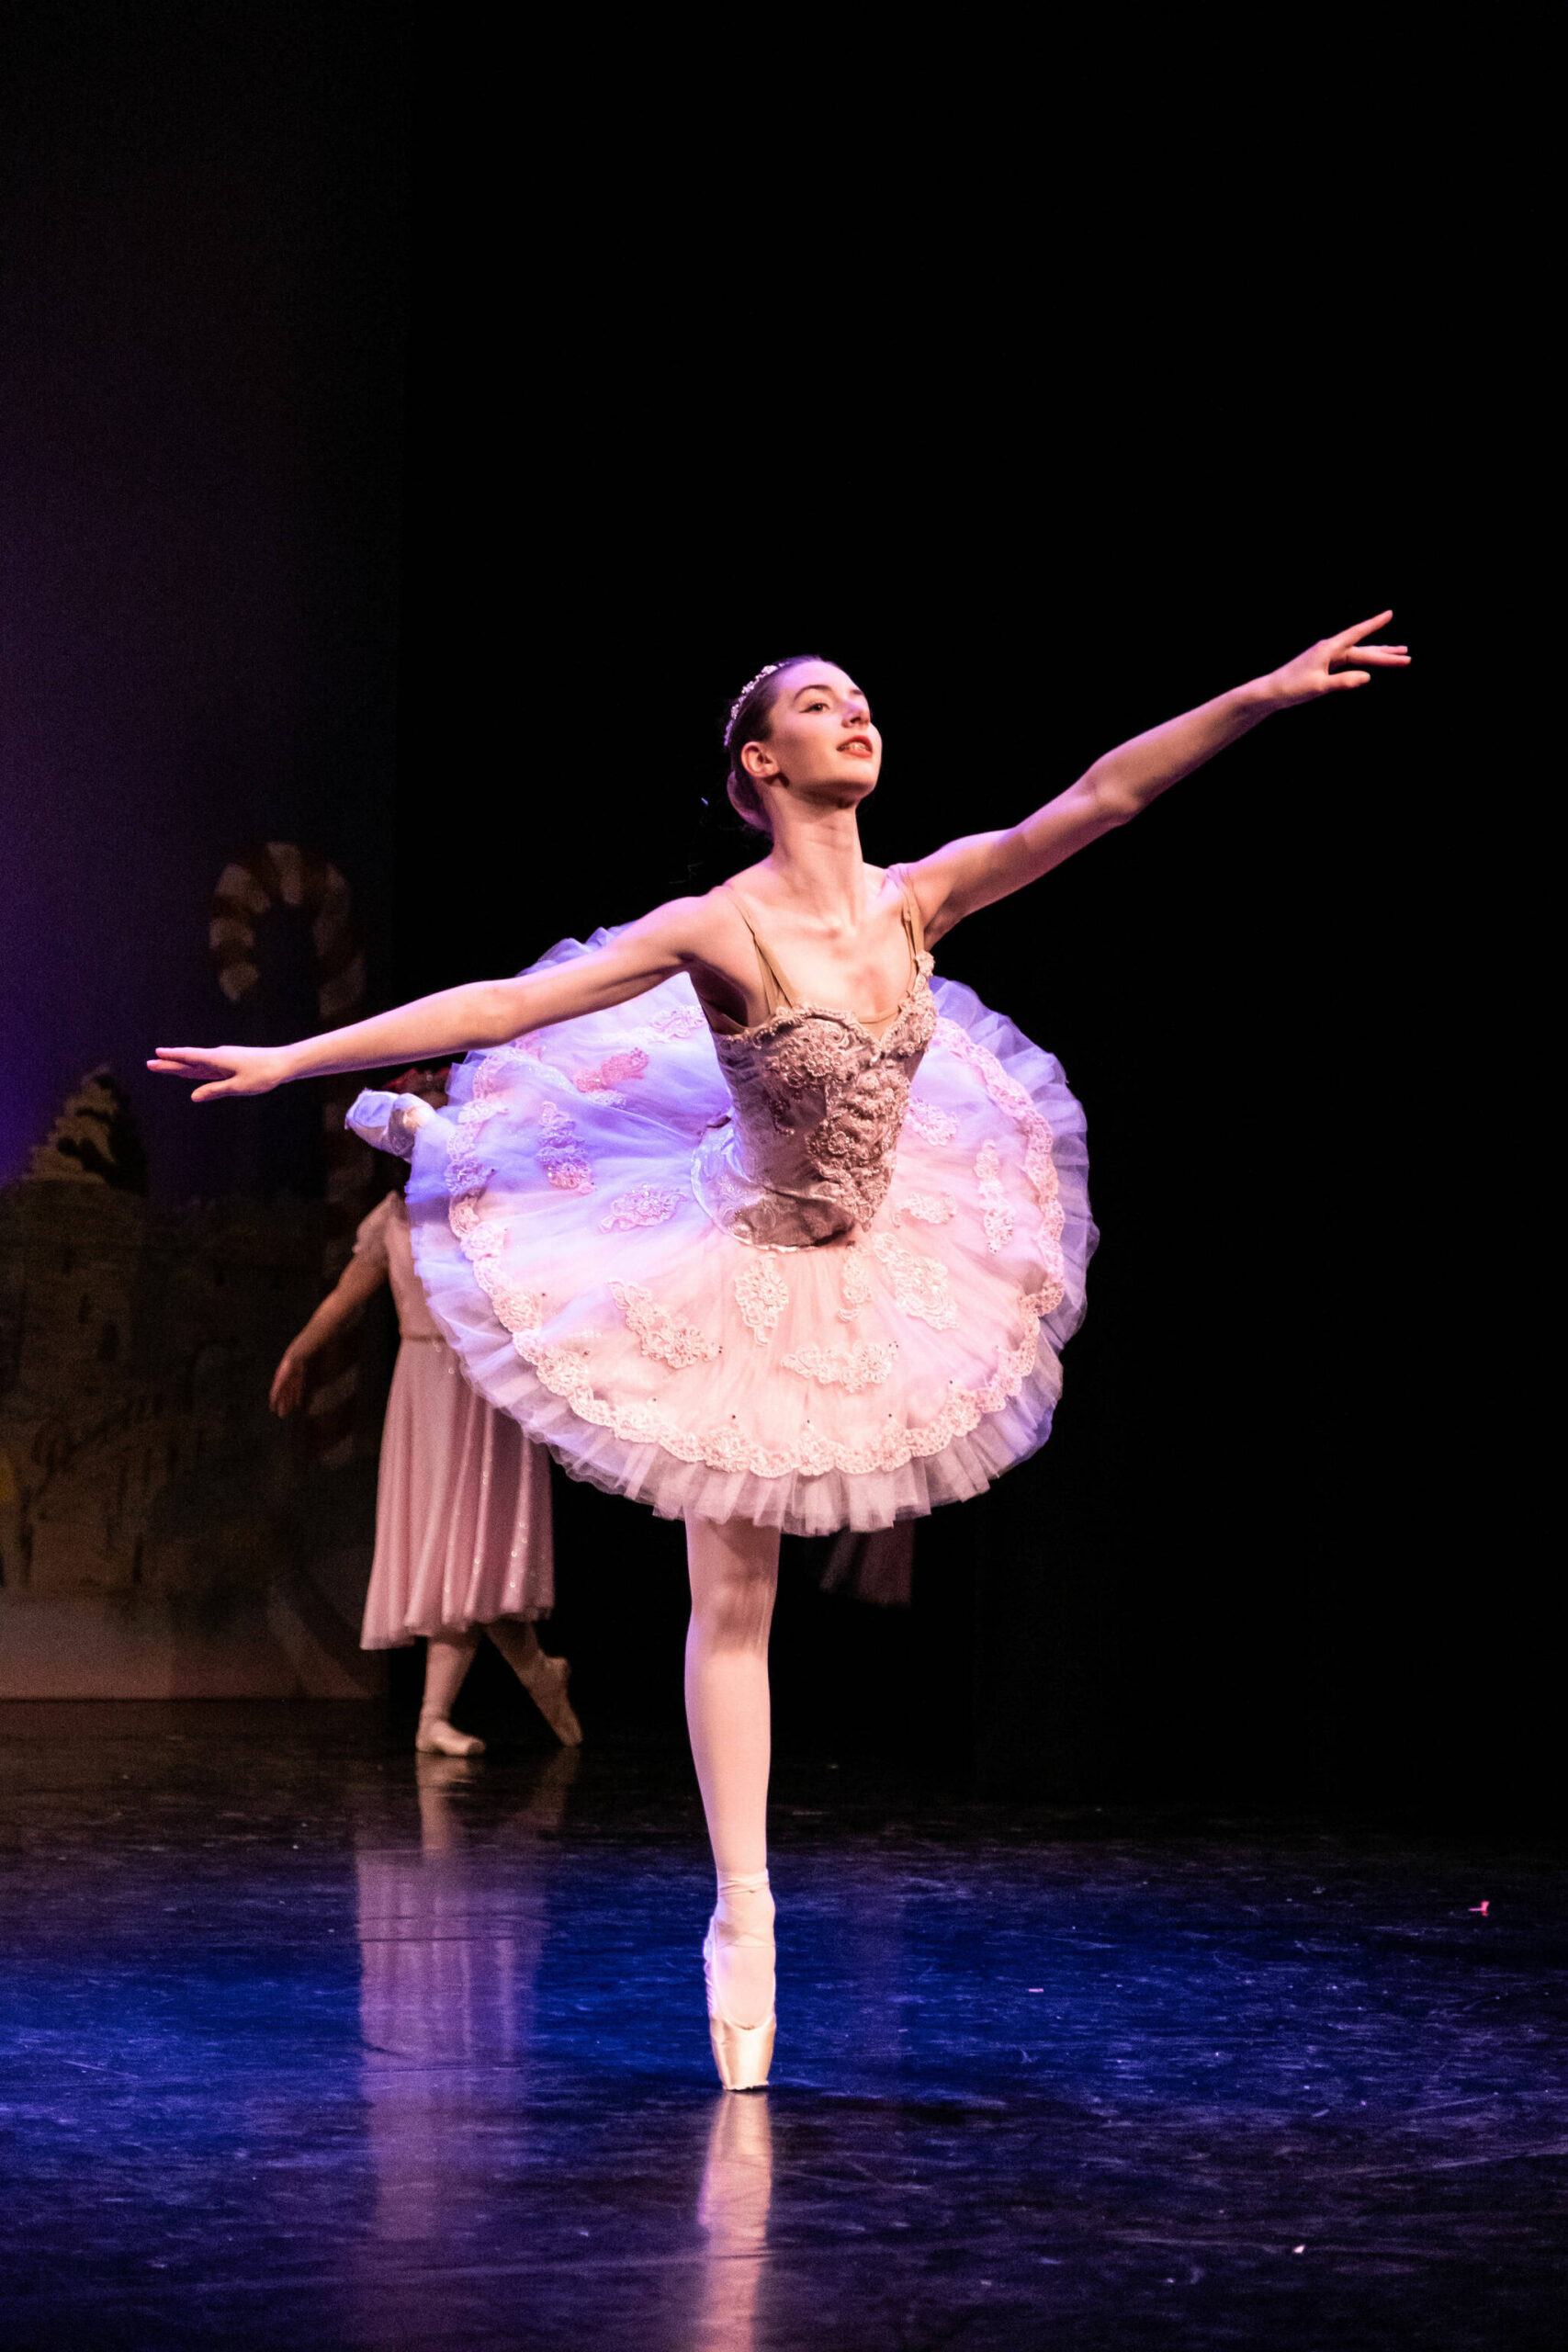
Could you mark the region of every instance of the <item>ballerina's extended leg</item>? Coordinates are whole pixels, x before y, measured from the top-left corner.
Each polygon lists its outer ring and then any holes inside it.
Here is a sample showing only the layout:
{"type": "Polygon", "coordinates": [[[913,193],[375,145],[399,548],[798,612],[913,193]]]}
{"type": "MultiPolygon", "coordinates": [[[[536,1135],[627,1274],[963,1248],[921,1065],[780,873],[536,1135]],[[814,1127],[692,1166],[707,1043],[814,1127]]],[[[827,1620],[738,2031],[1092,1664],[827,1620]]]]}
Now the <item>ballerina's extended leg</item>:
{"type": "Polygon", "coordinates": [[[479,1639],[478,1627],[464,1631],[434,1634],[428,1640],[423,1696],[415,1746],[419,1753],[455,1756],[479,1755],[484,1751],[484,1741],[457,1730],[450,1721],[450,1713],[475,1654],[479,1639]]]}
{"type": "Polygon", "coordinates": [[[567,1658],[544,1652],[533,1622],[501,1618],[486,1628],[490,1636],[563,1747],[575,1747],[582,1742],[581,1727],[567,1696],[571,1668],[567,1658]]]}
{"type": "Polygon", "coordinates": [[[775,2030],[773,1905],[767,1877],[766,1801],[772,1751],[767,1650],[777,1578],[779,1532],[737,1521],[720,1524],[695,1521],[687,1526],[692,1606],[686,1649],[685,1696],[691,1743],[717,1873],[718,1899],[703,1947],[715,2064],[727,2089],[739,2090],[766,2085],[775,2030]]]}

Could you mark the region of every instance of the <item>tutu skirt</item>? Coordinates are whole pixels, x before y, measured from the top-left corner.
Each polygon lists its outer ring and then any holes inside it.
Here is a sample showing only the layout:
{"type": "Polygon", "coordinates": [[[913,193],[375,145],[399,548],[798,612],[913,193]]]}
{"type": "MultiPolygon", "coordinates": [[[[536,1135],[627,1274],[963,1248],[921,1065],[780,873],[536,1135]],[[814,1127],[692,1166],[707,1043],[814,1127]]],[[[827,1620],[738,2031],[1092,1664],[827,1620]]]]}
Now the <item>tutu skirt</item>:
{"type": "MultiPolygon", "coordinates": [[[[351,1121],[366,1138],[412,1153],[407,1195],[415,1262],[431,1310],[477,1390],[556,1455],[568,1473],[674,1517],[750,1520],[802,1535],[880,1528],[976,1494],[1044,1442],[1060,1390],[1060,1350],[1083,1316],[1085,1270],[1097,1238],[1089,1210],[1084,1120],[1055,1060],[958,983],[932,981],[936,1029],[913,1080],[890,1189],[869,1224],[818,1247],[773,1250],[740,1240],[717,1219],[705,1168],[732,1102],[691,982],[682,976],[624,1005],[545,1029],[455,1069],[447,1112],[384,1094],[362,1095],[351,1121]]],[[[568,941],[543,961],[556,966],[588,951],[568,941]]]]}

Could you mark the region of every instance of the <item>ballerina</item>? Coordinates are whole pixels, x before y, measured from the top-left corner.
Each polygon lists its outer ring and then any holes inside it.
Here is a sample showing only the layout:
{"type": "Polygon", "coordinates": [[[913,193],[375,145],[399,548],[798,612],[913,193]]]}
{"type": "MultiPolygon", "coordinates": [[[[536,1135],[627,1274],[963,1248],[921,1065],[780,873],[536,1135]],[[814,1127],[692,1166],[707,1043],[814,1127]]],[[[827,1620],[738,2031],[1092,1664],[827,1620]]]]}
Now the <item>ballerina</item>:
{"type": "MultiPolygon", "coordinates": [[[[406,1205],[395,1189],[362,1222],[344,1273],[283,1354],[272,1384],[269,1402],[281,1418],[301,1404],[309,1361],[384,1283],[390,1283],[400,1340],[380,1450],[375,1547],[360,1642],[368,1651],[395,1647],[426,1636],[425,1670],[415,1746],[419,1754],[470,1757],[482,1753],[485,1742],[455,1727],[450,1714],[483,1634],[488,1634],[564,1747],[580,1745],[581,1730],[568,1697],[569,1663],[543,1650],[536,1627],[554,1605],[553,1551],[547,1458],[516,1427],[468,1386],[457,1359],[432,1320],[414,1269],[406,1205]]],[[[443,1081],[411,1069],[397,1082],[404,1100],[446,1106],[443,1081]]]]}
{"type": "Polygon", "coordinates": [[[1081,1317],[1091,1248],[1082,1115],[1053,1059],[959,985],[933,980],[931,946],[966,916],[1025,887],[1107,833],[1274,712],[1367,684],[1374,669],[1404,666],[1406,648],[1366,642],[1388,612],[1108,752],[1022,823],[955,840],[921,861],[883,872],[863,861],[855,811],[879,780],[882,744],[865,696],[845,670],[814,656],[769,664],[737,697],[726,733],[730,801],[769,842],[765,855],[728,884],[550,954],[514,978],[463,985],[292,1046],[158,1049],[149,1068],[196,1081],[196,1102],[264,1092],[287,1080],[466,1050],[447,1113],[388,1094],[360,1098],[352,1123],[413,1160],[408,1190],[415,1263],[432,1311],[479,1389],[572,1473],[686,1521],[692,1602],[684,1673],[688,1724],[718,1883],[704,1952],[714,2059],[727,2089],[765,2085],[774,2036],[774,1939],[764,1823],[770,1758],[767,1649],[781,1533],[874,1530],[976,1493],[1044,1442],[1060,1386],[1060,1351],[1081,1317]]]}

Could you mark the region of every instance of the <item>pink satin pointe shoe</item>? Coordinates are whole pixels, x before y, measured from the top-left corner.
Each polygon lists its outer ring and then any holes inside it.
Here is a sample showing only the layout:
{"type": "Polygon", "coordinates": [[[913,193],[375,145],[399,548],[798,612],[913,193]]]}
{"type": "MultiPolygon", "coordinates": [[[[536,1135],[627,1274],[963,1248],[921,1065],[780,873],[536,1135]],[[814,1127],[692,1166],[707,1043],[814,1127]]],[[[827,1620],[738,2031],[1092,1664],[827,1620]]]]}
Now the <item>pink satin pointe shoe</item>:
{"type": "Polygon", "coordinates": [[[519,1673],[520,1681],[563,1747],[577,1747],[582,1743],[582,1730],[567,1695],[570,1674],[570,1664],[566,1658],[540,1651],[526,1671],[519,1673]]]}
{"type": "Polygon", "coordinates": [[[416,1736],[416,1753],[457,1758],[471,1757],[482,1754],[485,1748],[485,1741],[474,1736],[462,1734],[444,1716],[421,1717],[416,1736]]]}
{"type": "Polygon", "coordinates": [[[710,1920],[703,1949],[711,2047],[721,2086],[733,2092],[766,2087],[775,2037],[773,1905],[766,1871],[724,1877],[719,1880],[719,1902],[710,1920]],[[742,2023],[746,2017],[758,2018],[761,2022],[742,2023]]]}

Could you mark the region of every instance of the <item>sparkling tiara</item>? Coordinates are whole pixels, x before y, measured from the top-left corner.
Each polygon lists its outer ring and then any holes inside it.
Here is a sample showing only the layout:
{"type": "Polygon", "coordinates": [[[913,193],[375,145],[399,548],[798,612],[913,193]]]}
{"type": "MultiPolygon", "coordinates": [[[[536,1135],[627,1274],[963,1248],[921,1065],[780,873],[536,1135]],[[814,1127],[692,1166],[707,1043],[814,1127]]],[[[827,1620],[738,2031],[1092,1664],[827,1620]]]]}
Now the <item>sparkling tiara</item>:
{"type": "Polygon", "coordinates": [[[764,665],[744,686],[732,703],[723,739],[725,748],[728,749],[737,717],[748,697],[763,680],[783,666],[779,662],[764,665]]]}

